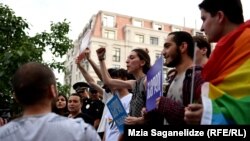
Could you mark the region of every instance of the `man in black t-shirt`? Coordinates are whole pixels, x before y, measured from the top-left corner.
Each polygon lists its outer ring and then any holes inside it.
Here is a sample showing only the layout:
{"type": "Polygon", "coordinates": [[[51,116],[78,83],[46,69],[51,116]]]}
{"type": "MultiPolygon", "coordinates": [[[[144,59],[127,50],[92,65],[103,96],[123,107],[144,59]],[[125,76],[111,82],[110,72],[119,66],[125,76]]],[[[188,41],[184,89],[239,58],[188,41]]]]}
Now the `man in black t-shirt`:
{"type": "Polygon", "coordinates": [[[73,87],[76,91],[76,93],[81,95],[82,97],[83,104],[82,105],[82,109],[81,107],[82,113],[83,113],[90,116],[93,119],[94,123],[94,127],[97,129],[99,125],[99,124],[102,114],[104,107],[104,103],[99,99],[94,97],[97,96],[98,98],[98,94],[97,91],[90,87],[87,83],[83,82],[78,82],[74,84],[73,87]],[[89,94],[88,90],[89,88],[91,96],[89,94]]]}

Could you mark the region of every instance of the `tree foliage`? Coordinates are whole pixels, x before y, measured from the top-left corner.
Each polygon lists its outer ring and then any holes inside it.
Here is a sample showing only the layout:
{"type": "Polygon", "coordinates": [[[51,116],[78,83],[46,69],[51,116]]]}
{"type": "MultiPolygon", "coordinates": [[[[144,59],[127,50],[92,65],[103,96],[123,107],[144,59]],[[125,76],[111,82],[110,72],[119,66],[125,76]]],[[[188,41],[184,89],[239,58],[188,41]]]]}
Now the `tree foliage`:
{"type": "MultiPolygon", "coordinates": [[[[29,29],[29,25],[27,21],[21,17],[16,16],[13,10],[6,5],[0,4],[0,87],[1,99],[0,108],[3,108],[3,106],[6,106],[5,102],[13,103],[11,95],[11,80],[12,76],[19,66],[27,62],[32,61],[40,62],[48,65],[52,68],[61,71],[65,72],[64,62],[56,61],[55,57],[63,57],[66,53],[73,45],[71,40],[67,37],[67,35],[70,29],[69,25],[70,23],[65,20],[61,22],[55,23],[52,22],[51,25],[50,32],[45,31],[32,36],[28,34],[29,29]],[[43,59],[43,55],[48,49],[53,55],[50,62],[45,62],[43,59]]],[[[65,86],[58,84],[63,88],[58,88],[68,92],[70,89],[65,86]]]]}
{"type": "Polygon", "coordinates": [[[62,85],[62,84],[58,82],[57,85],[59,95],[60,94],[64,95],[68,97],[70,94],[70,86],[68,85],[62,85]]]}

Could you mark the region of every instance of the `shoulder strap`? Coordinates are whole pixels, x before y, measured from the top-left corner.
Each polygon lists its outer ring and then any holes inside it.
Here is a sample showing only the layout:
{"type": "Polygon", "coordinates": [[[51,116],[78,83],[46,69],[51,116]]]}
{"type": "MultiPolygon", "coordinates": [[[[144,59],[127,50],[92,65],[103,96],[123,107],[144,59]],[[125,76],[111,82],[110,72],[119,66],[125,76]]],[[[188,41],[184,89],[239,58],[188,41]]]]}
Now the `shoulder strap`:
{"type": "Polygon", "coordinates": [[[167,74],[167,81],[166,79],[167,83],[167,86],[166,84],[165,89],[163,93],[163,96],[166,96],[168,92],[170,86],[172,82],[177,74],[177,73],[176,69],[174,69],[170,70],[167,74]]]}
{"type": "Polygon", "coordinates": [[[199,84],[196,82],[203,82],[199,79],[201,79],[201,75],[202,67],[200,66],[194,66],[196,67],[192,67],[188,68],[185,74],[185,77],[183,83],[183,102],[184,106],[188,105],[190,102],[192,80],[193,69],[195,69],[194,86],[193,86],[194,88],[193,101],[197,101],[197,97],[198,98],[196,93],[197,89],[198,88],[200,88],[196,85],[199,84]]]}

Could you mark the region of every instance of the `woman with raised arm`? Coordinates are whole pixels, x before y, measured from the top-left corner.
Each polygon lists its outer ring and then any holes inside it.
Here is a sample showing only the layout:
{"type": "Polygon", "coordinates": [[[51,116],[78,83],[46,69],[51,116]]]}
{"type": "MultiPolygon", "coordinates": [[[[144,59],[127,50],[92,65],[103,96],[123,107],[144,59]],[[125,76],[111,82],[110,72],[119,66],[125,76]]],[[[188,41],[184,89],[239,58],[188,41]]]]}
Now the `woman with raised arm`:
{"type": "Polygon", "coordinates": [[[91,65],[95,72],[101,81],[102,79],[100,70],[97,66],[92,60],[90,56],[90,50],[91,49],[87,48],[76,58],[75,64],[76,62],[77,66],[81,72],[85,79],[91,87],[92,87],[98,91],[101,95],[103,94],[103,90],[95,81],[92,77],[82,65],[81,62],[82,60],[87,59],[91,65]]]}
{"type": "Polygon", "coordinates": [[[138,48],[132,50],[126,61],[128,73],[133,74],[136,80],[129,80],[123,81],[125,80],[112,79],[108,74],[105,63],[105,58],[104,58],[106,51],[106,50],[103,46],[96,51],[99,59],[101,68],[102,78],[105,84],[114,88],[123,88],[132,89],[133,96],[132,97],[130,104],[130,108],[129,115],[125,120],[125,124],[129,125],[142,124],[144,123],[144,120],[141,114],[141,111],[144,106],[145,108],[146,102],[146,74],[147,72],[150,68],[150,58],[147,52],[143,49],[138,48]]]}
{"type": "MultiPolygon", "coordinates": [[[[120,135],[120,133],[117,127],[114,123],[114,121],[106,105],[103,113],[101,122],[97,130],[99,134],[101,137],[102,138],[107,141],[110,140],[118,140],[118,138],[120,135]],[[104,138],[101,132],[104,132],[105,130],[105,133],[104,138]]],[[[103,97],[103,103],[104,101],[105,105],[110,98],[106,97],[111,95],[111,93],[110,92],[108,96],[108,93],[98,85],[95,82],[85,69],[80,64],[82,58],[83,60],[83,57],[92,62],[91,64],[93,68],[96,67],[95,71],[98,71],[101,76],[101,74],[100,70],[97,66],[91,59],[90,56],[90,51],[88,48],[83,52],[84,54],[82,55],[81,53],[80,57],[78,57],[76,61],[77,65],[81,71],[83,75],[87,81],[90,85],[91,86],[99,87],[98,89],[102,89],[103,97]]],[[[115,90],[123,106],[127,113],[129,112],[130,102],[132,95],[133,94],[129,93],[128,89],[124,88],[119,88],[115,90]]],[[[108,75],[113,78],[118,79],[125,80],[129,79],[129,75],[128,75],[126,70],[124,69],[108,69],[108,75]]],[[[114,91],[112,87],[106,86],[108,87],[113,91],[114,91]]]]}

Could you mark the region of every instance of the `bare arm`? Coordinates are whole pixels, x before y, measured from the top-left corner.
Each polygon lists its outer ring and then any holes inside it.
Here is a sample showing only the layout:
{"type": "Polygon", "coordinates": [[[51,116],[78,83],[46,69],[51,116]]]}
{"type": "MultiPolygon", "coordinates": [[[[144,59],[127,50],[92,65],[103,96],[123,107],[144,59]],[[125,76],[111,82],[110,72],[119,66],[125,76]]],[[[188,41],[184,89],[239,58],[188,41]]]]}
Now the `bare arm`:
{"type": "Polygon", "coordinates": [[[78,67],[81,72],[83,76],[89,84],[89,85],[95,89],[102,95],[103,95],[103,90],[95,81],[86,70],[81,64],[80,61],[81,63],[81,58],[78,57],[76,60],[77,67],[78,67]]]}
{"type": "Polygon", "coordinates": [[[101,68],[102,68],[101,71],[102,77],[104,84],[108,85],[109,87],[116,88],[123,88],[132,89],[132,87],[135,82],[135,80],[128,80],[126,81],[118,79],[112,79],[108,73],[105,61],[104,60],[104,56],[106,51],[105,48],[102,47],[100,48],[96,51],[99,59],[101,68]]]}
{"type": "Polygon", "coordinates": [[[86,58],[94,70],[100,80],[102,81],[102,77],[100,69],[99,69],[97,64],[92,60],[90,56],[91,56],[91,50],[90,52],[89,48],[86,48],[85,54],[86,58]]]}

